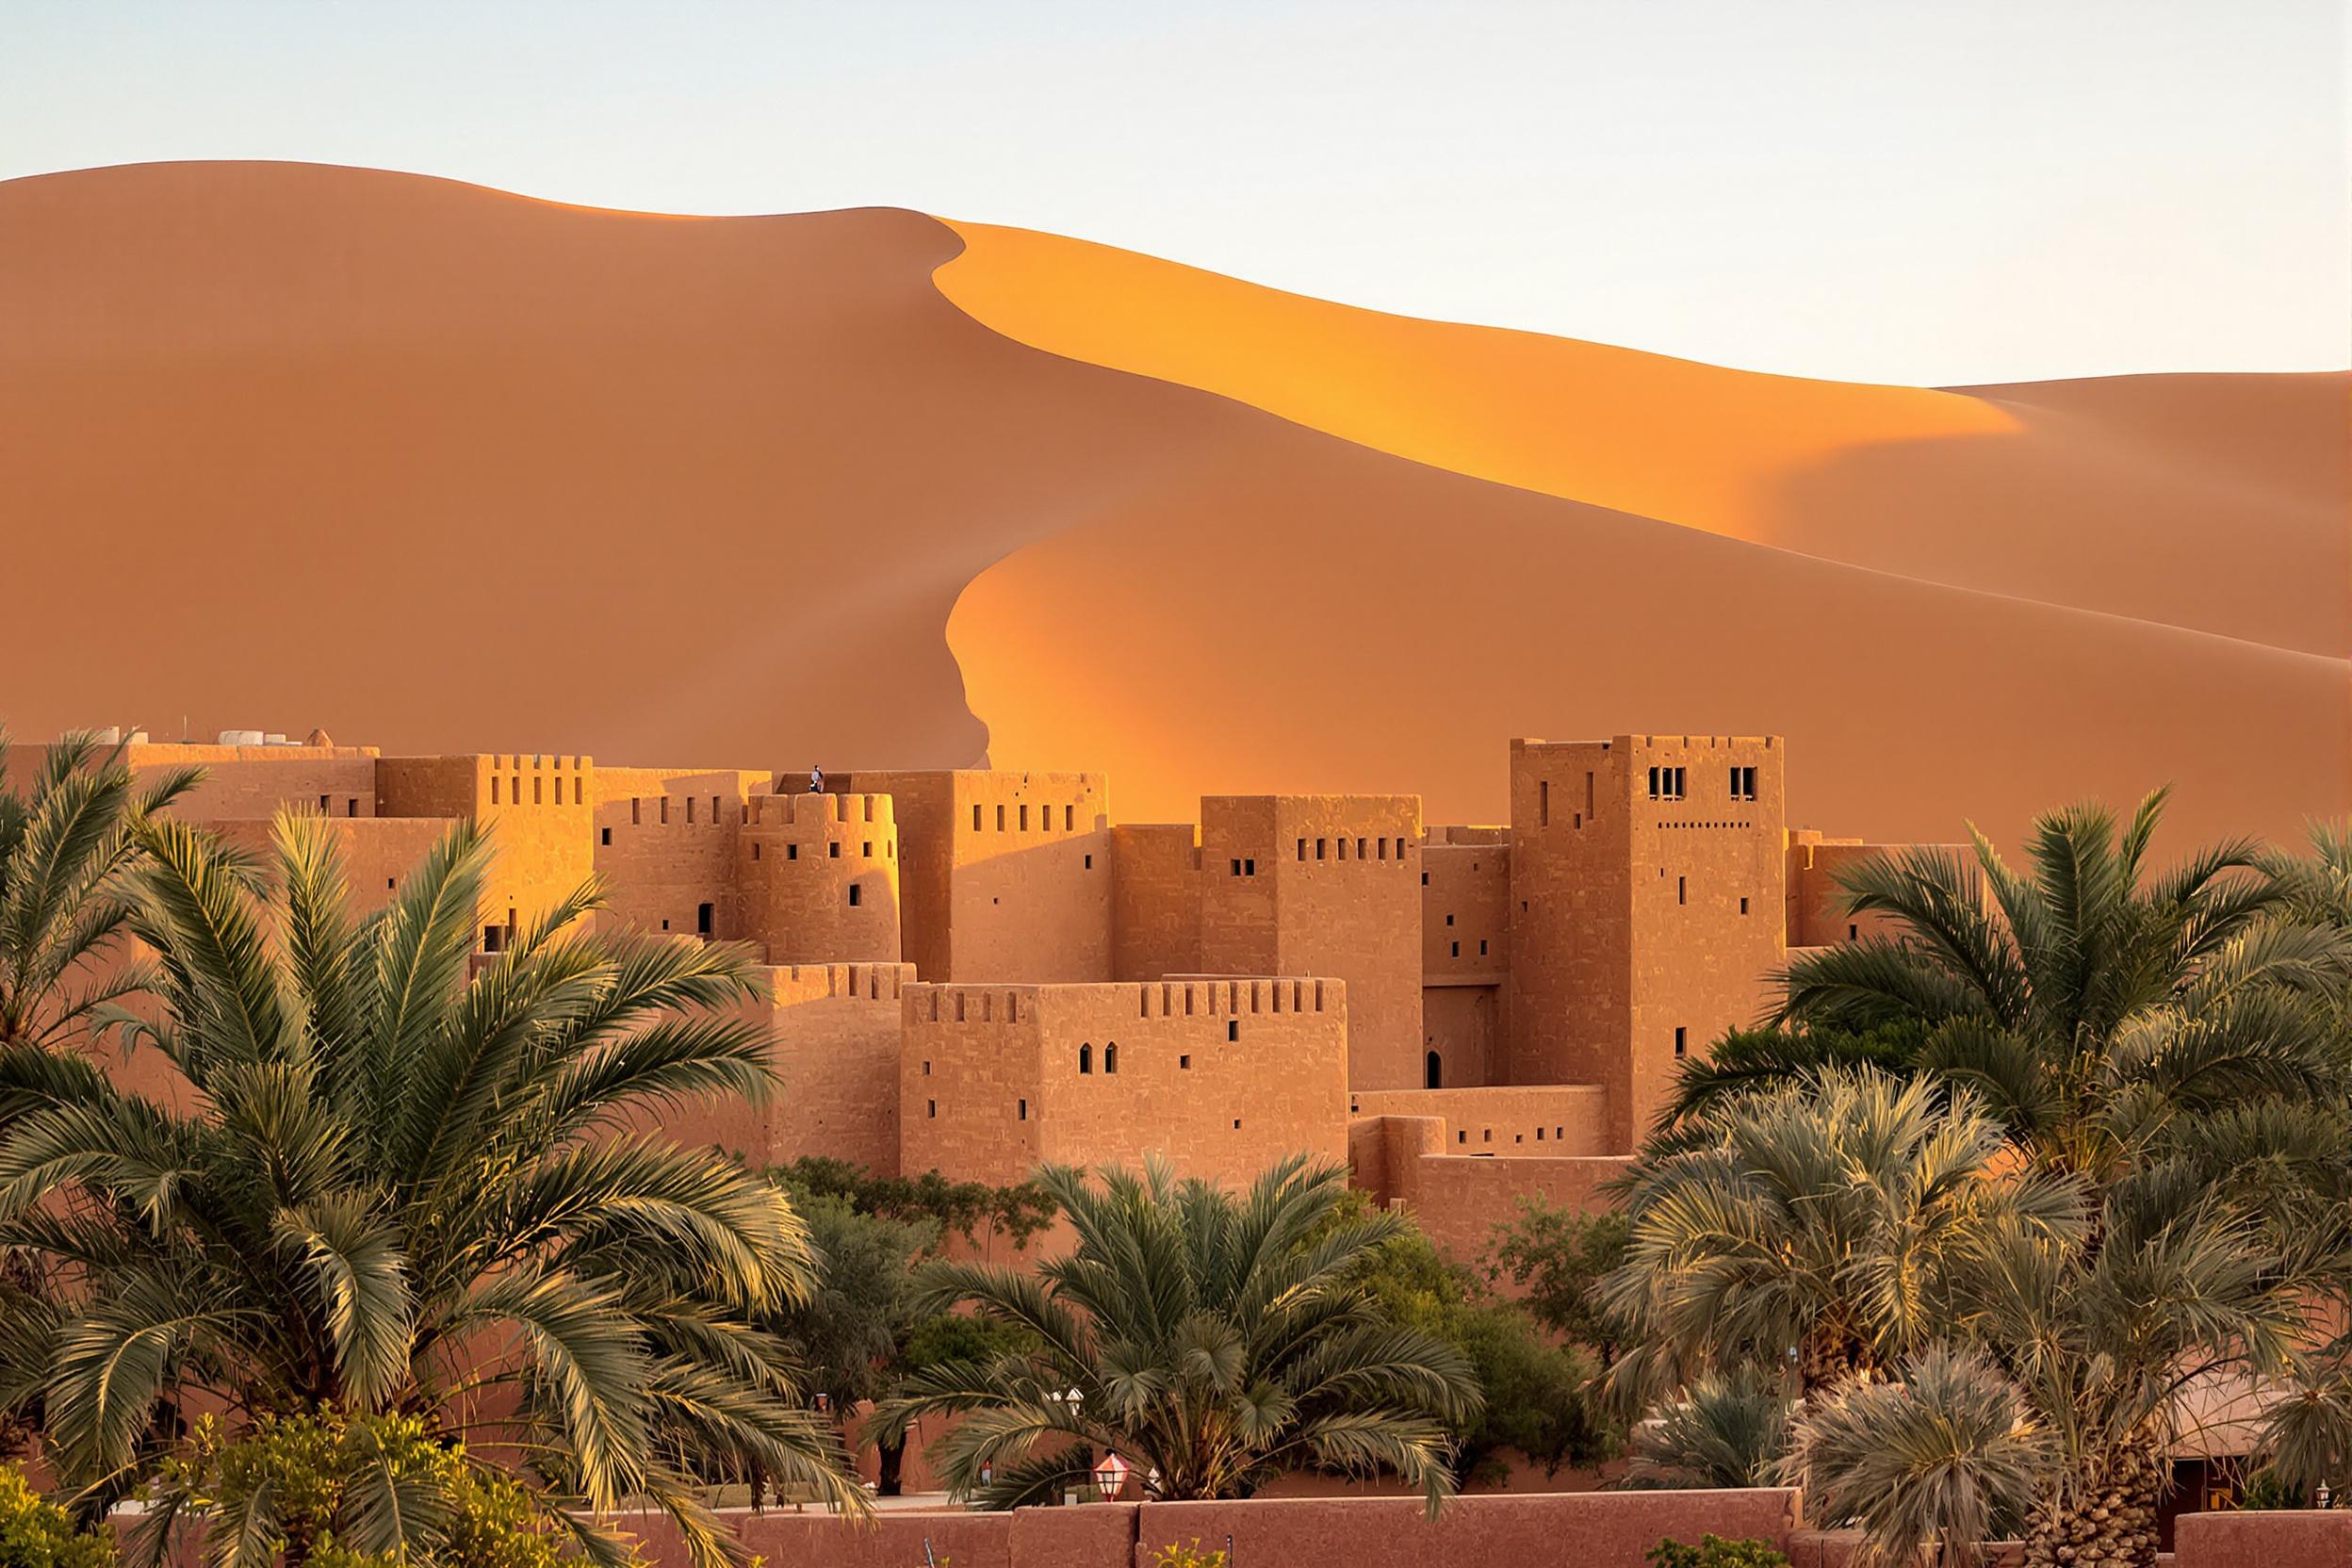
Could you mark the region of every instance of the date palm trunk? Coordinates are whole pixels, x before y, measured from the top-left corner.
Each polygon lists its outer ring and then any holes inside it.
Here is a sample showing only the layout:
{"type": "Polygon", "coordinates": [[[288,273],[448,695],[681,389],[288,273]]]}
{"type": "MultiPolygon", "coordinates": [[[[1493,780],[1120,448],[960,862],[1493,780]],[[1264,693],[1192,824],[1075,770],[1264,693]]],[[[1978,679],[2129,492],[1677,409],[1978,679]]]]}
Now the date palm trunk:
{"type": "Polygon", "coordinates": [[[2155,1568],[2158,1559],[2158,1503],[2161,1481],[2159,1444],[2145,1431],[2114,1447],[2090,1454],[2077,1463],[2067,1484],[2048,1497],[2034,1513],[2025,1544],[2024,1568],[2155,1568]]]}

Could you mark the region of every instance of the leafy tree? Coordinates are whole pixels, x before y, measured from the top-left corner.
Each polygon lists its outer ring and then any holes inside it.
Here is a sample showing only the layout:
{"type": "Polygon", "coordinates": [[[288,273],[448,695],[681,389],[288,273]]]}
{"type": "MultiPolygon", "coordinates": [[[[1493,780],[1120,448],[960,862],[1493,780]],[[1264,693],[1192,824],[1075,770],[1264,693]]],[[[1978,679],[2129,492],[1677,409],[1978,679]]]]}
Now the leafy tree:
{"type": "MultiPolygon", "coordinates": [[[[1427,1236],[1411,1223],[1364,1257],[1357,1279],[1393,1321],[1421,1329],[1461,1351],[1484,1396],[1477,1414],[1453,1426],[1457,1475],[1466,1481],[1500,1481],[1510,1473],[1505,1451],[1516,1452],[1554,1475],[1563,1466],[1595,1464],[1615,1451],[1612,1436],[1584,1393],[1593,1374],[1590,1363],[1576,1351],[1548,1339],[1520,1306],[1496,1298],[1471,1270],[1444,1261],[1427,1236]]],[[[1365,1195],[1352,1189],[1315,1236],[1372,1213],[1365,1195]]]]}
{"type": "Polygon", "coordinates": [[[1246,1497],[1284,1469],[1318,1467],[1367,1474],[1389,1469],[1421,1490],[1433,1514],[1455,1489],[1447,1429],[1474,1416],[1481,1400],[1462,1354],[1423,1330],[1394,1322],[1355,1277],[1364,1257],[1401,1231],[1402,1219],[1385,1213],[1342,1223],[1309,1243],[1344,1197],[1345,1169],[1296,1157],[1276,1164],[1241,1195],[1149,1165],[1142,1175],[1112,1169],[1095,1186],[1081,1170],[1050,1167],[1039,1176],[1076,1233],[1074,1250],[1030,1272],[984,1264],[939,1262],[927,1266],[921,1304],[942,1311],[969,1301],[982,1316],[1024,1328],[1037,1342],[1030,1352],[938,1364],[910,1378],[876,1418],[898,1427],[931,1413],[963,1416],[935,1450],[953,1493],[994,1509],[1043,1501],[1084,1482],[1096,1450],[1120,1451],[1159,1498],[1246,1497]]]}
{"type": "Polygon", "coordinates": [[[1789,1444],[1795,1402],[1772,1374],[1744,1366],[1723,1374],[1709,1373],[1661,1404],[1633,1429],[1628,1469],[1619,1484],[1631,1490],[1742,1488],[1773,1484],[1789,1444]]]}
{"type": "Polygon", "coordinates": [[[89,1530],[79,1529],[65,1511],[32,1489],[19,1466],[0,1463],[0,1562],[10,1568],[113,1568],[117,1556],[110,1526],[89,1530]]]}
{"type": "Polygon", "coordinates": [[[1793,1468],[1803,1478],[1808,1503],[1827,1517],[1854,1519],[1867,1533],[1857,1568],[1979,1568],[1986,1560],[1982,1545],[2013,1530],[2035,1498],[2049,1458],[2047,1439],[2019,1392],[1991,1361],[1976,1350],[1931,1346],[1904,1364],[1893,1383],[1849,1383],[1798,1421],[1793,1468]]]}
{"type": "Polygon", "coordinates": [[[289,1568],[396,1568],[404,1562],[430,1562],[436,1568],[562,1568],[569,1535],[514,1479],[469,1462],[463,1446],[435,1443],[417,1416],[351,1416],[328,1407],[290,1416],[265,1413],[235,1439],[213,1415],[200,1418],[188,1443],[166,1462],[159,1495],[167,1511],[205,1521],[204,1560],[224,1568],[280,1563],[289,1568]]]}
{"type": "Polygon", "coordinates": [[[138,825],[195,787],[203,776],[195,769],[162,770],[143,783],[135,779],[119,745],[106,752],[90,733],[70,734],[50,748],[23,793],[8,780],[8,737],[0,730],[0,1046],[20,1044],[53,1049],[86,1038],[101,1009],[141,988],[151,972],[120,952],[130,912],[122,879],[140,856],[138,825]]]}
{"type": "Polygon", "coordinates": [[[1506,1280],[1523,1291],[1526,1309],[1547,1329],[1573,1343],[1592,1348],[1605,1370],[1616,1360],[1618,1328],[1601,1313],[1594,1292],[1599,1282],[1623,1264],[1629,1236],[1628,1220],[1620,1210],[1585,1214],[1554,1205],[1539,1195],[1519,1197],[1513,1218],[1494,1223],[1486,1278],[1496,1284],[1506,1280]]]}
{"type": "MultiPolygon", "coordinates": [[[[256,1417],[333,1410],[416,1415],[435,1440],[463,1438],[488,1401],[496,1447],[601,1558],[618,1555],[610,1531],[569,1509],[606,1514],[624,1495],[646,1495],[675,1518],[697,1560],[715,1564],[727,1547],[689,1466],[753,1464],[862,1508],[833,1435],[801,1405],[783,1348],[748,1319],[808,1291],[806,1233],[780,1192],[722,1157],[634,1131],[647,1112],[682,1097],[766,1093],[773,1082],[760,1028],[720,1009],[756,992],[754,965],[737,949],[580,931],[596,890],[584,887],[472,973],[491,845],[482,830],[462,825],[430,853],[378,915],[355,920],[335,837],[319,818],[280,815],[269,882],[194,828],[152,817],[133,828],[148,862],[132,877],[130,928],[156,956],[158,1017],[119,1020],[128,1038],[160,1052],[185,1086],[168,1103],[122,1090],[88,1060],[20,1043],[0,1051],[0,1241],[52,1260],[70,1282],[43,1321],[0,1346],[0,1398],[45,1400],[53,1464],[94,1507],[157,1473],[178,1409],[191,1396],[256,1417]]],[[[142,1544],[152,1561],[174,1515],[160,1509],[142,1544]]]]}
{"type": "Polygon", "coordinates": [[[772,1177],[792,1190],[811,1198],[839,1198],[861,1214],[936,1226],[941,1236],[959,1236],[969,1245],[985,1249],[1001,1235],[1018,1251],[1052,1223],[1057,1212],[1051,1195],[1035,1180],[1002,1186],[977,1182],[951,1182],[936,1169],[915,1177],[877,1175],[854,1163],[827,1156],[804,1156],[771,1172],[772,1177]]]}

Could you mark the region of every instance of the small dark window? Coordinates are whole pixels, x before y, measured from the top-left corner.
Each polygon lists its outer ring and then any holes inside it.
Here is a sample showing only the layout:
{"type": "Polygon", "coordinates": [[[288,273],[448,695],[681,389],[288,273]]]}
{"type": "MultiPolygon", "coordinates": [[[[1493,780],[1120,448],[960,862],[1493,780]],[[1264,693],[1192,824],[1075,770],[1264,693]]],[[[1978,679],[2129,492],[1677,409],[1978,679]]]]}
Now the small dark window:
{"type": "Polygon", "coordinates": [[[1065,817],[1065,831],[1074,831],[1074,806],[1066,805],[1064,809],[1065,817]]]}
{"type": "Polygon", "coordinates": [[[356,797],[347,799],[347,817],[356,818],[358,814],[358,801],[356,797]]]}
{"type": "Polygon", "coordinates": [[[331,796],[322,793],[318,798],[318,805],[321,815],[331,814],[331,796]]]}
{"type": "Polygon", "coordinates": [[[1116,1042],[1106,1042],[1102,1058],[1104,1074],[1115,1074],[1118,1070],[1118,1057],[1116,1042]]]}
{"type": "Polygon", "coordinates": [[[1449,912],[1445,918],[1445,924],[1449,927],[1455,925],[1455,915],[1449,912]]]}
{"type": "Polygon", "coordinates": [[[1548,781],[1539,781],[1539,826],[1548,825],[1549,816],[1549,788],[1548,781]]]}
{"type": "Polygon", "coordinates": [[[1238,1037],[1238,1021],[1229,1021],[1228,1027],[1228,1041],[1236,1041],[1238,1037]]]}
{"type": "Polygon", "coordinates": [[[1091,870],[1093,862],[1092,855],[1090,853],[1084,855],[1084,864],[1083,869],[1091,870]]]}
{"type": "Polygon", "coordinates": [[[762,858],[763,846],[756,841],[751,845],[752,858],[756,862],[762,858]]]}
{"type": "Polygon", "coordinates": [[[1459,1144],[1466,1144],[1467,1140],[1467,1135],[1466,1131],[1458,1131],[1457,1135],[1457,1140],[1459,1144]]]}
{"type": "Polygon", "coordinates": [[[999,804],[995,810],[995,824],[997,831],[1002,832],[1005,830],[1006,810],[1004,805],[999,804]]]}
{"type": "Polygon", "coordinates": [[[605,827],[600,830],[600,844],[608,846],[612,843],[612,828],[605,827]]]}
{"type": "Polygon", "coordinates": [[[983,817],[983,807],[976,802],[972,808],[972,829],[976,832],[982,830],[984,825],[983,817]]]}
{"type": "Polygon", "coordinates": [[[1426,870],[1420,874],[1420,885],[1425,887],[1429,885],[1429,874],[1426,870]]]}
{"type": "Polygon", "coordinates": [[[1478,947],[1479,956],[1483,956],[1488,955],[1488,940],[1483,939],[1479,940],[1478,947]]]}
{"type": "Polygon", "coordinates": [[[828,846],[828,858],[837,858],[841,857],[841,847],[840,841],[829,841],[828,846]]]}
{"type": "Polygon", "coordinates": [[[498,925],[490,925],[483,928],[482,944],[482,951],[487,954],[495,954],[503,950],[505,941],[505,928],[498,925]]]}
{"type": "Polygon", "coordinates": [[[1319,861],[1326,858],[1328,841],[1319,837],[1315,841],[1315,858],[1319,861]]]}
{"type": "Polygon", "coordinates": [[[1243,863],[1243,875],[1248,876],[1255,876],[1255,867],[1254,858],[1244,858],[1243,863]]]}
{"type": "Polygon", "coordinates": [[[667,919],[663,919],[662,923],[662,929],[666,930],[671,929],[671,922],[667,919]]]}
{"type": "Polygon", "coordinates": [[[1297,856],[1298,860],[1302,861],[1306,860],[1307,841],[1303,837],[1297,840],[1297,856]]]}
{"type": "Polygon", "coordinates": [[[1242,1123],[1240,1119],[1234,1119],[1232,1123],[1233,1130],[1240,1130],[1242,1123]]]}
{"type": "Polygon", "coordinates": [[[1449,956],[1458,958],[1460,956],[1460,941],[1454,941],[1449,944],[1450,952],[1449,956]]]}
{"type": "Polygon", "coordinates": [[[1079,1070],[1082,1075],[1089,1075],[1092,1071],[1092,1054],[1090,1042],[1082,1044],[1079,1055],[1079,1070]]]}
{"type": "Polygon", "coordinates": [[[1029,807],[1024,803],[1019,807],[1018,820],[1020,831],[1027,831],[1029,825],[1029,807]]]}
{"type": "Polygon", "coordinates": [[[1687,905],[1687,877],[1677,876],[1677,905],[1687,905]]]}
{"type": "Polygon", "coordinates": [[[1180,1054],[1179,1061],[1180,1070],[1189,1070],[1191,1057],[1187,1054],[1180,1054]]]}
{"type": "Polygon", "coordinates": [[[1364,858],[1364,854],[1366,840],[1363,837],[1359,837],[1356,841],[1355,852],[1356,858],[1359,861],[1364,858]]]}
{"type": "Polygon", "coordinates": [[[848,889],[847,904],[851,906],[859,906],[861,903],[861,889],[859,885],[853,882],[848,889]]]}
{"type": "Polygon", "coordinates": [[[1237,877],[1242,874],[1242,861],[1236,857],[1231,860],[1231,874],[1237,877]]]}
{"type": "Polygon", "coordinates": [[[664,795],[659,799],[659,821],[661,825],[666,825],[669,821],[669,810],[670,801],[668,796],[664,795]]]}
{"type": "Polygon", "coordinates": [[[923,1075],[927,1076],[931,1075],[932,1070],[932,1064],[928,1059],[923,1062],[923,1075]]]}
{"type": "Polygon", "coordinates": [[[1687,1027],[1677,1026],[1674,1033],[1674,1056],[1679,1059],[1687,1055],[1687,1027]]]}
{"type": "Polygon", "coordinates": [[[861,847],[861,854],[862,858],[872,858],[873,850],[871,841],[863,841],[861,847]]]}
{"type": "MultiPolygon", "coordinates": [[[[630,803],[632,825],[637,825],[642,824],[641,799],[637,797],[632,797],[630,803]]],[[[494,778],[493,783],[495,788],[496,781],[494,778]]]]}
{"type": "Polygon", "coordinates": [[[1482,1143],[1491,1143],[1493,1140],[1493,1133],[1491,1128],[1482,1129],[1482,1135],[1481,1139],[1482,1143]]]}
{"type": "Polygon", "coordinates": [[[1425,1057],[1425,1086],[1432,1090],[1442,1087],[1443,1071],[1441,1054],[1435,1051],[1429,1051],[1425,1057]]]}
{"type": "Polygon", "coordinates": [[[1749,898],[1742,896],[1739,902],[1740,913],[1744,916],[1749,913],[1749,898]]]}
{"type": "Polygon", "coordinates": [[[1858,924],[1850,924],[1848,935],[1850,940],[1858,940],[1858,924]]]}
{"type": "Polygon", "coordinates": [[[710,903],[705,902],[698,905],[696,918],[697,934],[707,937],[713,933],[714,906],[710,903]]]}
{"type": "Polygon", "coordinates": [[[499,778],[494,775],[490,780],[490,803],[495,806],[500,804],[499,792],[499,778]]]}
{"type": "Polygon", "coordinates": [[[926,1103],[926,1113],[928,1118],[936,1118],[938,1113],[936,1100],[928,1100],[926,1103]]]}
{"type": "Polygon", "coordinates": [[[798,844],[787,844],[787,859],[797,859],[798,844]]]}
{"type": "Polygon", "coordinates": [[[1545,1130],[1539,1126],[1536,1130],[1536,1140],[1541,1142],[1545,1140],[1545,1130]]]}
{"type": "Polygon", "coordinates": [[[1018,1100],[1018,1119],[1025,1121],[1028,1118],[1028,1107],[1026,1098],[1018,1100]]]}

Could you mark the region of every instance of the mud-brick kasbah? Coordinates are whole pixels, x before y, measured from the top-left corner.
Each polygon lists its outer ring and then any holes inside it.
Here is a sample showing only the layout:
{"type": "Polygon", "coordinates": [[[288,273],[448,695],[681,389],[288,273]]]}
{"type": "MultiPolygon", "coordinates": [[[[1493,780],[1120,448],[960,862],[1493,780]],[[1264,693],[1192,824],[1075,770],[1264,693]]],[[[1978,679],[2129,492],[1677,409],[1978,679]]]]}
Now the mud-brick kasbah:
{"type": "MultiPolygon", "coordinates": [[[[172,810],[256,848],[287,806],[332,819],[362,901],[378,904],[458,818],[492,826],[497,868],[478,925],[484,954],[594,873],[608,890],[598,921],[689,939],[739,941],[764,956],[780,1096],[763,1108],[678,1111],[671,1132],[766,1164],[822,1154],[889,1171],[1009,1183],[1047,1161],[1097,1166],[1161,1152],[1179,1173],[1235,1182],[1298,1150],[1348,1162],[1355,1184],[1409,1208],[1443,1248],[1472,1250],[1522,1195],[1581,1207],[1625,1159],[1661,1103],[1680,1058],[1758,1017],[1789,950],[1856,939],[1870,923],[1843,915],[1837,867],[1885,848],[1790,826],[1779,738],[1648,734],[1575,743],[1511,742],[1509,825],[1425,825],[1416,795],[1282,794],[1204,797],[1196,824],[1121,824],[1104,775],[972,770],[819,773],[605,766],[579,755],[382,756],[377,748],[236,730],[206,745],[113,736],[135,769],[201,764],[205,782],[172,810]]],[[[37,767],[41,747],[22,747],[10,766],[37,767]]]]}

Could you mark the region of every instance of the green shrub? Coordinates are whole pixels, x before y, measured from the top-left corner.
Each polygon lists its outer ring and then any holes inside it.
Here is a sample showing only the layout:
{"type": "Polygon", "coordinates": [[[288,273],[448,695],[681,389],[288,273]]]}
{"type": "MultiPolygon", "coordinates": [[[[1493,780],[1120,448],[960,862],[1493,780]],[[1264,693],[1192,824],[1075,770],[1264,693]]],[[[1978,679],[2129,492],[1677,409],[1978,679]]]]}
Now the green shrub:
{"type": "Polygon", "coordinates": [[[1172,1543],[1155,1549],[1152,1568],[1226,1568],[1227,1555],[1223,1550],[1202,1551],[1197,1536],[1188,1545],[1172,1543]]]}
{"type": "MultiPolygon", "coordinates": [[[[469,1462],[462,1445],[438,1443],[414,1416],[351,1416],[330,1409],[286,1416],[265,1414],[234,1440],[214,1417],[201,1418],[183,1451],[166,1463],[163,1485],[192,1501],[190,1511],[212,1520],[216,1535],[238,1534],[265,1550],[267,1561],[292,1555],[315,1568],[394,1568],[398,1556],[357,1550],[350,1543],[355,1510],[383,1509],[396,1494],[409,1510],[435,1568],[564,1568],[566,1535],[518,1482],[469,1462]]],[[[105,1568],[105,1564],[60,1563],[57,1568],[105,1568]]]]}
{"type": "Polygon", "coordinates": [[[27,1483],[20,1467],[0,1463],[0,1568],[112,1568],[116,1550],[110,1529],[103,1527],[93,1534],[76,1530],[63,1510],[37,1494],[27,1483]]]}
{"type": "Polygon", "coordinates": [[[1790,1568],[1790,1559],[1759,1539],[1728,1540],[1708,1532],[1697,1545],[1685,1544],[1670,1537],[1664,1539],[1646,1555],[1654,1568],[1790,1568]]]}

